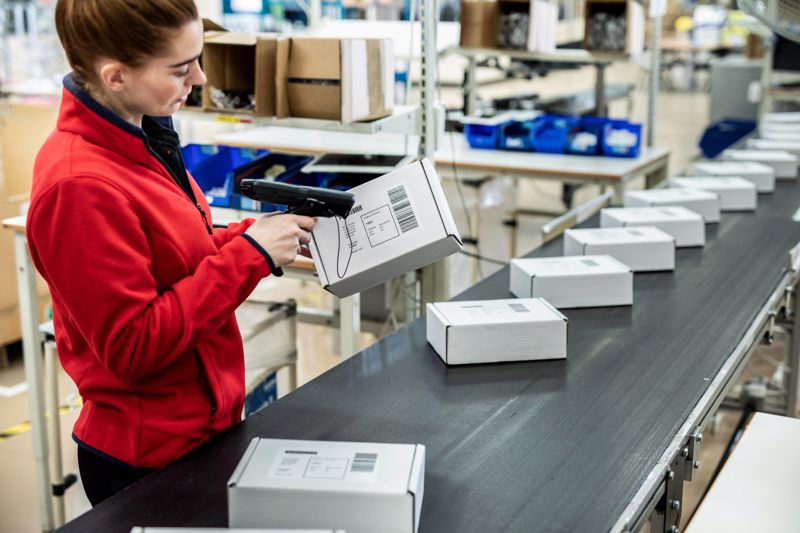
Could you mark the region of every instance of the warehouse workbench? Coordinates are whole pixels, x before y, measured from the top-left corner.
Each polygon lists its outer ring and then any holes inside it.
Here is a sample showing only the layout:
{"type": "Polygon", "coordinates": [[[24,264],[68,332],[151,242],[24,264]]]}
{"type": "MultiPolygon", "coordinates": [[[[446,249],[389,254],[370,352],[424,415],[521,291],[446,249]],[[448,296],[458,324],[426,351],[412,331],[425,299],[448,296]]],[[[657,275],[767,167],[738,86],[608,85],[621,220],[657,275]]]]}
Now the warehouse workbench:
{"type": "MultiPolygon", "coordinates": [[[[720,224],[708,225],[706,247],[678,249],[675,272],[635,274],[633,307],[568,310],[568,359],[562,360],[446,368],[426,341],[424,318],[414,321],[165,468],[134,485],[63,527],[62,533],[90,532],[127,533],[133,525],[225,526],[227,522],[226,483],[252,437],[419,443],[426,445],[426,478],[420,532],[582,532],[634,530],[650,518],[656,531],[665,531],[680,519],[672,504],[679,499],[684,480],[691,478],[701,430],[782,308],[798,276],[789,266],[790,249],[800,241],[800,225],[790,219],[800,203],[800,184],[780,181],[773,195],[760,195],[757,213],[724,213],[720,224]]],[[[507,267],[457,297],[461,300],[509,298],[507,267]]],[[[792,341],[792,412],[796,416],[797,336],[792,341]]],[[[530,255],[560,256],[563,246],[559,237],[530,255]]],[[[597,225],[597,216],[583,225],[597,225]]],[[[788,309],[798,311],[795,298],[788,309]]]]}

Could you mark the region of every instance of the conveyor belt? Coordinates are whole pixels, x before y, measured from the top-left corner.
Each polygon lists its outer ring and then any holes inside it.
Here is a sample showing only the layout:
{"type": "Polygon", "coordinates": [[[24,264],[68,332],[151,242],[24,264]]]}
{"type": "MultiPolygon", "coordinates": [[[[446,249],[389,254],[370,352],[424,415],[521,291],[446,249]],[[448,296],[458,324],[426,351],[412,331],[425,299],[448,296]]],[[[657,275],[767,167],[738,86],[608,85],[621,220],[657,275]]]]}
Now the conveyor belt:
{"type": "MultiPolygon", "coordinates": [[[[63,532],[128,532],[133,525],[187,525],[224,526],[227,522],[226,482],[252,437],[262,437],[419,443],[427,446],[426,479],[420,532],[590,532],[610,530],[672,438],[780,280],[788,262],[788,250],[800,240],[800,225],[790,220],[800,201],[800,184],[779,183],[774,195],[760,195],[758,213],[723,214],[720,225],[707,225],[707,247],[678,250],[676,272],[635,275],[634,307],[569,310],[568,360],[446,368],[425,341],[424,320],[416,320],[165,469],[149,477],[64,527],[63,532]]],[[[508,267],[458,297],[462,299],[508,298],[508,267]]],[[[560,238],[531,254],[538,257],[561,254],[560,238]]]]}

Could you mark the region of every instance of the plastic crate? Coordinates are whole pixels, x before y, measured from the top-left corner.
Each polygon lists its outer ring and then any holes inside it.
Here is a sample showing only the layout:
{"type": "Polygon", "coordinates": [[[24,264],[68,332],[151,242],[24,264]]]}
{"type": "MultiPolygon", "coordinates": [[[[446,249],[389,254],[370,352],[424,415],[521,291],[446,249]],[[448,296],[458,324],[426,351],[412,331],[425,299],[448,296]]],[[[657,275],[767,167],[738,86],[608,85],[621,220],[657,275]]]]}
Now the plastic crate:
{"type": "Polygon", "coordinates": [[[501,130],[510,122],[503,122],[495,124],[466,123],[464,126],[464,134],[470,147],[480,149],[497,149],[499,145],[500,135],[501,130]]]}
{"type": "Polygon", "coordinates": [[[556,115],[543,115],[534,119],[531,131],[531,145],[534,151],[546,153],[564,153],[568,135],[571,129],[578,123],[578,119],[573,117],[556,115]]]}
{"type": "Polygon", "coordinates": [[[605,127],[602,138],[602,154],[606,156],[634,158],[639,156],[641,147],[642,125],[622,120],[612,120],[605,127]]]}
{"type": "MultiPolygon", "coordinates": [[[[234,174],[236,169],[245,166],[264,154],[268,154],[268,151],[236,148],[232,147],[219,147],[219,151],[214,155],[209,156],[190,167],[187,163],[187,169],[195,180],[200,188],[204,193],[210,206],[219,207],[233,207],[231,194],[234,174]]],[[[196,156],[198,151],[202,154],[202,150],[190,149],[190,156],[196,156]]]]}
{"type": "Polygon", "coordinates": [[[512,121],[501,128],[499,140],[499,148],[504,150],[519,151],[531,151],[531,135],[532,121],[512,121]]]}
{"type": "Polygon", "coordinates": [[[301,183],[297,180],[304,179],[300,175],[303,167],[313,159],[309,156],[278,154],[273,153],[263,156],[235,169],[232,178],[231,199],[230,208],[252,211],[271,212],[281,209],[283,206],[253,200],[243,195],[239,186],[240,181],[247,178],[265,178],[288,183],[307,184],[312,183],[301,183]]]}
{"type": "Polygon", "coordinates": [[[756,129],[756,122],[751,121],[728,119],[723,120],[709,125],[705,131],[699,143],[700,148],[706,158],[711,159],[715,158],[722,152],[756,129]]]}
{"type": "Polygon", "coordinates": [[[194,167],[211,157],[215,156],[221,151],[227,150],[228,147],[215,145],[189,144],[181,148],[181,150],[186,168],[191,172],[193,171],[194,167]]]}
{"type": "Polygon", "coordinates": [[[601,117],[582,117],[568,132],[565,151],[570,154],[595,156],[600,154],[601,150],[604,130],[611,120],[601,117]]]}

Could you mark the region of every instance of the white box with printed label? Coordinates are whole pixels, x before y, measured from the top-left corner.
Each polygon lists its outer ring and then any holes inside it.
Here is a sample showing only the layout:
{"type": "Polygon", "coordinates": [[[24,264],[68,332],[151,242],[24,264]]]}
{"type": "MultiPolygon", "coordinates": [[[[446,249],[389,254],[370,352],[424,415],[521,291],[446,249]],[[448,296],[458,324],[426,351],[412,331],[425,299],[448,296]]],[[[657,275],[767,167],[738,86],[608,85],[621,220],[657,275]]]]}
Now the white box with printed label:
{"type": "Polygon", "coordinates": [[[675,237],[653,226],[642,226],[627,228],[591,228],[566,230],[564,236],[564,255],[587,255],[608,254],[623,263],[635,272],[675,270],[675,237]]]}
{"type": "Polygon", "coordinates": [[[461,250],[462,243],[435,169],[428,159],[423,159],[350,189],[355,196],[355,203],[347,218],[319,218],[313,232],[310,247],[318,276],[323,287],[336,296],[345,297],[365,290],[398,276],[433,263],[461,250]]]}
{"type": "Polygon", "coordinates": [[[291,440],[254,438],[228,482],[229,527],[234,528],[326,528],[343,529],[350,533],[413,533],[418,531],[424,484],[425,447],[421,445],[291,440]]]}
{"type": "Polygon", "coordinates": [[[606,208],[601,210],[600,224],[602,228],[648,226],[654,226],[673,236],[677,247],[705,246],[705,225],[703,217],[697,213],[682,206],[669,206],[667,207],[646,207],[606,208]]]}
{"type": "Polygon", "coordinates": [[[720,196],[720,211],[751,211],[757,209],[757,189],[754,183],[741,177],[675,177],[670,180],[670,186],[697,189],[714,193],[720,196]]]}
{"type": "Polygon", "coordinates": [[[661,188],[636,191],[629,191],[625,193],[624,203],[625,207],[662,206],[682,206],[702,215],[706,223],[715,223],[720,221],[720,198],[717,194],[698,189],[686,188],[661,188]]]}
{"type": "Polygon", "coordinates": [[[740,177],[752,182],[755,184],[759,193],[766,193],[773,192],[775,188],[775,170],[769,166],[755,162],[714,161],[712,162],[702,162],[694,164],[694,173],[699,176],[726,177],[740,177]]]}
{"type": "Polygon", "coordinates": [[[726,150],[721,154],[721,159],[725,160],[741,162],[747,161],[761,163],[774,169],[776,178],[781,179],[796,179],[798,175],[798,157],[786,151],[768,150],[726,150]]]}
{"type": "Polygon", "coordinates": [[[426,316],[427,340],[445,364],[453,365],[567,358],[567,318],[545,300],[540,298],[440,302],[428,304],[426,316]]]}
{"type": "Polygon", "coordinates": [[[543,298],[557,308],[572,308],[633,305],[633,272],[629,267],[608,255],[593,255],[540,258],[522,258],[512,259],[510,265],[510,292],[519,298],[543,298]]]}

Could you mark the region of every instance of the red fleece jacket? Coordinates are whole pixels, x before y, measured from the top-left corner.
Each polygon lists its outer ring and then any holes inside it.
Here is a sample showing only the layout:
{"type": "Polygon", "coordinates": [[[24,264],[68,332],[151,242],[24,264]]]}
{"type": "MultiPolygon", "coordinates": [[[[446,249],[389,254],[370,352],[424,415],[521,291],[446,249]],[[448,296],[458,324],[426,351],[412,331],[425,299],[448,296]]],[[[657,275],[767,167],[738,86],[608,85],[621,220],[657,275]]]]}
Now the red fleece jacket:
{"type": "Polygon", "coordinates": [[[209,232],[200,211],[211,221],[209,206],[194,180],[190,180],[198,204],[194,204],[149,149],[144,133],[99,105],[67,76],[57,126],[40,151],[36,161],[27,226],[28,242],[35,266],[47,282],[51,293],[58,353],[62,365],[77,385],[85,404],[74,427],[74,435],[81,443],[135,467],[161,467],[240,420],[244,397],[243,346],[233,311],[271,270],[264,251],[243,235],[252,220],[209,232]]]}

